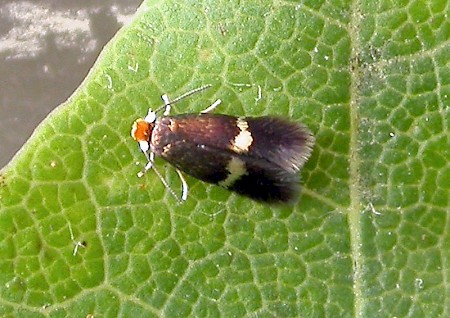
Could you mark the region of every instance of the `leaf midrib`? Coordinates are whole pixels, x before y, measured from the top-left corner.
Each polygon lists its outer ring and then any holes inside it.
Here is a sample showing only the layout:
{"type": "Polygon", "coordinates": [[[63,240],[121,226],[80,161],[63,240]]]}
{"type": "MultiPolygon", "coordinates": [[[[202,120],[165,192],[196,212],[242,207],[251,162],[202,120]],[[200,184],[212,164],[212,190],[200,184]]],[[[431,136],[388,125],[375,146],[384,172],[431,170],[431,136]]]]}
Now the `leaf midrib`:
{"type": "Polygon", "coordinates": [[[360,101],[359,84],[361,79],[359,58],[361,50],[361,45],[358,31],[360,30],[361,18],[360,10],[361,6],[359,1],[353,1],[351,8],[351,16],[348,29],[351,46],[351,52],[349,64],[349,71],[351,80],[350,87],[350,102],[349,106],[350,118],[350,134],[349,157],[349,166],[350,174],[349,179],[350,201],[348,212],[348,218],[353,269],[354,314],[354,317],[363,317],[362,306],[363,295],[362,294],[363,283],[362,270],[362,261],[363,257],[361,248],[362,244],[361,231],[361,217],[360,176],[359,172],[360,168],[360,159],[358,151],[359,125],[359,119],[358,106],[360,101]]]}

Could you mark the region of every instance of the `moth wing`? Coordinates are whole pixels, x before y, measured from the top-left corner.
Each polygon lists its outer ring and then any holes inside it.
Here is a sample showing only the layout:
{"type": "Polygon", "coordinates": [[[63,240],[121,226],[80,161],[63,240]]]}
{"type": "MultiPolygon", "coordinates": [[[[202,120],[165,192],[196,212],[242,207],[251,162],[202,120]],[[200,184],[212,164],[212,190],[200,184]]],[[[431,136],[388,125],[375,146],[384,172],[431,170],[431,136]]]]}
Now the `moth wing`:
{"type": "Polygon", "coordinates": [[[188,140],[178,140],[172,142],[171,146],[160,156],[182,171],[198,179],[206,182],[220,185],[230,190],[258,201],[270,203],[285,202],[294,202],[298,197],[300,187],[298,174],[292,171],[289,171],[263,158],[242,154],[237,154],[232,151],[194,143],[188,140]]]}
{"type": "Polygon", "coordinates": [[[307,127],[295,122],[285,120],[281,118],[268,116],[261,117],[249,117],[245,118],[248,124],[248,130],[252,133],[253,141],[248,154],[253,157],[258,158],[262,158],[276,165],[278,165],[283,169],[292,172],[299,171],[310,156],[312,152],[312,148],[314,144],[314,137],[307,127]]]}

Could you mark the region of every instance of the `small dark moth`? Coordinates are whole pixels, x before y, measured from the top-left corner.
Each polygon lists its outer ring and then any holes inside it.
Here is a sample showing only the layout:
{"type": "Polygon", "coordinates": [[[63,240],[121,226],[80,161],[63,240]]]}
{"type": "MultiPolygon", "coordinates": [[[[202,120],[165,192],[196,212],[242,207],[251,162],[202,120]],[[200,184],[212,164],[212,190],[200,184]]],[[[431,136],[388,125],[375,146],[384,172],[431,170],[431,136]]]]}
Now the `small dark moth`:
{"type": "MultiPolygon", "coordinates": [[[[137,175],[141,177],[147,170],[154,168],[154,156],[162,158],[174,166],[180,176],[183,186],[181,200],[187,200],[188,186],[180,171],[206,182],[216,184],[255,200],[270,203],[294,202],[298,197],[300,188],[298,173],[310,156],[314,142],[314,137],[304,125],[273,116],[251,117],[240,117],[209,113],[222,102],[219,100],[199,114],[184,114],[169,116],[171,105],[188,96],[211,86],[207,85],[191,91],[172,101],[165,95],[161,96],[165,104],[155,111],[149,110],[147,116],[136,120],[133,125],[131,135],[137,141],[142,152],[146,155],[148,162],[143,171],[137,175]],[[165,108],[164,114],[159,117],[155,114],[165,108]]],[[[156,169],[155,171],[166,187],[176,196],[156,169]]]]}

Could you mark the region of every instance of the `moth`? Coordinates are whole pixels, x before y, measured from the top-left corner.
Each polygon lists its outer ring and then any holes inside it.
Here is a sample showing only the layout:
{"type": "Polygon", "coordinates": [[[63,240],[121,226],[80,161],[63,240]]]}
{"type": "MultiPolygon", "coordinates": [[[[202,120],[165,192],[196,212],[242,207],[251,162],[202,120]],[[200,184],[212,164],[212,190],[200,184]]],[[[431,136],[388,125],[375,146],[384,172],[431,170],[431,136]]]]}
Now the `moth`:
{"type": "Polygon", "coordinates": [[[175,167],[182,181],[182,191],[181,200],[187,200],[188,187],[182,172],[205,182],[218,185],[254,200],[269,203],[286,203],[296,201],[300,191],[299,172],[311,154],[314,143],[314,137],[308,128],[302,124],[275,116],[247,117],[239,117],[222,114],[215,114],[211,112],[221,103],[220,99],[200,113],[188,113],[170,116],[171,105],[186,97],[211,86],[207,85],[188,92],[172,101],[165,95],[161,96],[165,104],[155,111],[150,108],[146,117],[135,120],[130,135],[138,142],[140,149],[145,155],[148,161],[143,171],[138,176],[153,168],[166,187],[170,190],[168,184],[154,167],[154,157],[160,157],[175,167]],[[164,109],[162,116],[156,115],[164,109]]]}

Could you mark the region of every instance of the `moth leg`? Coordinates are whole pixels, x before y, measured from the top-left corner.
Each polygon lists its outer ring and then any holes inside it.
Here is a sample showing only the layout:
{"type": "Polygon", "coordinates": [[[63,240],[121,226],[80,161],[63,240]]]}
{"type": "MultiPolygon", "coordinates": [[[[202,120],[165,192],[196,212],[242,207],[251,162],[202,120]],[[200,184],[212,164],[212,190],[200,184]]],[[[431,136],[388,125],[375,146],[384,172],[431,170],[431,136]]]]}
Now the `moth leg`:
{"type": "Polygon", "coordinates": [[[181,181],[182,185],[182,193],[181,200],[186,202],[188,194],[189,191],[189,187],[182,173],[179,169],[176,169],[177,172],[181,181]]]}
{"type": "Polygon", "coordinates": [[[209,113],[209,112],[213,111],[216,107],[220,105],[222,101],[220,100],[222,99],[217,99],[215,102],[208,107],[202,111],[201,110],[201,114],[209,113]]]}
{"type": "MultiPolygon", "coordinates": [[[[164,186],[169,192],[172,196],[174,196],[178,203],[182,203],[182,201],[176,194],[167,182],[163,177],[161,173],[158,171],[154,165],[154,153],[150,151],[150,154],[146,154],[148,161],[143,170],[138,173],[139,178],[143,176],[148,170],[152,169],[158,177],[163,184],[164,186]]],[[[184,187],[184,183],[183,186],[183,196],[185,191],[184,187]]],[[[183,182],[184,178],[183,180],[182,178],[182,184],[183,182]]],[[[187,194],[186,192],[186,196],[187,198],[187,194]]],[[[187,199],[183,199],[183,201],[185,200],[187,199]]],[[[187,188],[187,183],[186,186],[187,188]]]]}
{"type": "Polygon", "coordinates": [[[159,171],[154,167],[153,166],[153,170],[158,177],[161,181],[165,187],[169,192],[177,201],[177,202],[181,204],[182,202],[175,192],[174,191],[163,177],[159,171]]]}
{"type": "Polygon", "coordinates": [[[164,116],[168,116],[170,114],[171,108],[171,102],[167,94],[163,94],[161,97],[164,103],[165,110],[163,114],[164,116]]]}
{"type": "Polygon", "coordinates": [[[154,153],[152,152],[149,153],[145,152],[144,153],[147,159],[147,163],[143,169],[142,171],[138,172],[137,176],[140,178],[144,176],[147,171],[153,168],[154,158],[154,153]]]}

